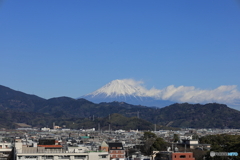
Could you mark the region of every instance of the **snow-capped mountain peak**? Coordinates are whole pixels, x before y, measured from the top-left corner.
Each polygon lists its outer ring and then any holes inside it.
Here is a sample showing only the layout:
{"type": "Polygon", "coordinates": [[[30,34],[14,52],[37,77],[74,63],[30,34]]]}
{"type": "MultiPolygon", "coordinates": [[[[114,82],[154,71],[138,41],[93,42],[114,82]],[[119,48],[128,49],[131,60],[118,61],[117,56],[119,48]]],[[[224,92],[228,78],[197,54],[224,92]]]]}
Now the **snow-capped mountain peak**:
{"type": "Polygon", "coordinates": [[[105,97],[118,96],[139,96],[143,94],[142,92],[142,88],[134,84],[133,81],[126,79],[121,80],[117,79],[118,80],[114,80],[109,83],[105,85],[99,89],[87,95],[87,96],[91,96],[94,97],[101,94],[105,94],[107,96],[105,97]]]}
{"type": "Polygon", "coordinates": [[[114,101],[125,102],[130,104],[150,106],[157,106],[161,107],[166,106],[170,104],[172,104],[172,102],[163,100],[158,100],[155,98],[159,95],[159,91],[153,88],[153,89],[148,90],[143,86],[141,81],[136,81],[132,79],[124,79],[120,80],[118,79],[110,82],[99,89],[93,92],[83,96],[80,98],[84,98],[95,103],[106,102],[110,102],[114,101]]]}
{"type": "Polygon", "coordinates": [[[160,90],[155,88],[148,89],[144,86],[142,81],[136,81],[132,79],[125,79],[121,80],[117,79],[112,81],[101,88],[89,94],[83,96],[80,98],[84,98],[95,103],[116,101],[139,105],[139,104],[149,106],[160,106],[160,107],[169,105],[175,103],[182,103],[186,102],[191,103],[221,103],[230,105],[235,107],[239,105],[240,93],[237,89],[237,85],[225,86],[219,86],[218,88],[211,90],[203,90],[196,88],[193,86],[182,86],[176,87],[172,85],[160,90]]]}

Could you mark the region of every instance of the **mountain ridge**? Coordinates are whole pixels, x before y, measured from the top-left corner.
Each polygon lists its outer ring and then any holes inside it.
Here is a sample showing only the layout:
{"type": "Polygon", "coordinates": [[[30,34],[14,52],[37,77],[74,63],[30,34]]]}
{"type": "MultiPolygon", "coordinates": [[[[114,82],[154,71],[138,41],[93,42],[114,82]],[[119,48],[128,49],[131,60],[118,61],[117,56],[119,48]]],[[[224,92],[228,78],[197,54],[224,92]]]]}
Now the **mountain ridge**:
{"type": "Polygon", "coordinates": [[[115,113],[120,114],[126,117],[138,117],[152,123],[163,126],[176,127],[206,128],[240,128],[240,111],[228,107],[227,105],[214,103],[202,104],[177,103],[161,108],[130,104],[123,102],[104,102],[97,104],[84,99],[75,99],[68,97],[60,97],[48,99],[48,100],[40,98],[36,96],[30,95],[4,87],[0,86],[0,113],[1,123],[7,123],[9,121],[24,120],[44,127],[54,120],[59,121],[63,119],[70,121],[81,118],[88,119],[94,116],[96,118],[106,117],[115,113]],[[11,94],[16,96],[8,96],[11,91],[11,94]]]}

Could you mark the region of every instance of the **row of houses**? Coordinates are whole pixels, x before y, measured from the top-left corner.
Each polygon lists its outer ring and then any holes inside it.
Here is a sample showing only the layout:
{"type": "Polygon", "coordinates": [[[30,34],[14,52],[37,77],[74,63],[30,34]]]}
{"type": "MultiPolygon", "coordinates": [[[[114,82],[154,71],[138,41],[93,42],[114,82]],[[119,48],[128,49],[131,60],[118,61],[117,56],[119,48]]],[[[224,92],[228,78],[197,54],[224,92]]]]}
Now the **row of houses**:
{"type": "Polygon", "coordinates": [[[62,144],[57,141],[53,139],[49,138],[50,139],[40,139],[38,143],[34,143],[30,146],[25,143],[23,143],[21,139],[16,139],[14,145],[15,149],[14,153],[17,160],[60,160],[58,159],[65,160],[80,160],[78,159],[85,160],[104,160],[113,159],[124,160],[125,158],[125,151],[123,146],[122,143],[118,142],[106,143],[104,140],[97,150],[94,151],[90,149],[86,146],[81,146],[77,145],[73,146],[65,144],[62,144]]]}
{"type": "MultiPolygon", "coordinates": [[[[86,131],[68,130],[45,131],[25,130],[18,130],[12,134],[10,133],[9,137],[13,137],[15,135],[21,136],[21,140],[17,138],[14,145],[16,149],[14,153],[15,153],[15,160],[19,159],[23,160],[47,160],[56,160],[61,159],[65,160],[84,159],[98,159],[102,160],[113,159],[117,159],[122,160],[129,157],[128,150],[129,148],[133,148],[137,146],[142,145],[141,138],[144,132],[138,131],[127,131],[121,130],[109,132],[86,131]],[[50,144],[50,138],[52,142],[50,144]]],[[[188,152],[183,153],[179,151],[165,151],[156,153],[149,157],[144,157],[140,154],[131,155],[132,159],[158,159],[168,155],[172,160],[180,157],[184,160],[183,157],[188,158],[193,158],[195,157],[184,154],[188,152]]],[[[209,150],[211,145],[205,144],[199,144],[198,141],[187,135],[180,141],[174,145],[181,146],[193,149],[200,149],[209,150]]],[[[156,131],[155,134],[161,137],[166,134],[171,135],[178,132],[172,131],[156,131]]],[[[188,131],[181,131],[180,133],[186,134],[188,131]]],[[[6,131],[5,133],[1,135],[7,135],[6,131]]],[[[11,147],[8,149],[11,150],[11,147]]]]}
{"type": "MultiPolygon", "coordinates": [[[[123,160],[127,159],[125,157],[126,153],[122,143],[118,142],[112,143],[108,143],[104,141],[101,144],[98,151],[93,151],[89,150],[85,147],[77,146],[65,146],[57,141],[53,139],[40,139],[38,143],[35,143],[31,145],[27,145],[20,139],[15,139],[14,143],[0,143],[0,151],[2,154],[5,148],[5,154],[10,156],[3,158],[2,156],[1,160],[123,160]]],[[[164,160],[162,159],[171,160],[195,160],[192,153],[188,152],[160,151],[155,151],[151,157],[148,157],[148,159],[157,160],[164,160]]],[[[142,157],[137,157],[133,160],[140,160],[142,157]]]]}

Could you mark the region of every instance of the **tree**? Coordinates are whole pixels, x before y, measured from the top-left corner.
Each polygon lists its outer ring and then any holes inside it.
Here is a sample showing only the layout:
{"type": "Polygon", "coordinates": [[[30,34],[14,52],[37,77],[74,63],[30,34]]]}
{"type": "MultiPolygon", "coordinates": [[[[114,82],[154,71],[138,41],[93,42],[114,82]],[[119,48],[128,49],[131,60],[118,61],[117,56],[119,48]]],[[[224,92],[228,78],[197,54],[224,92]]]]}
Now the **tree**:
{"type": "Polygon", "coordinates": [[[173,139],[174,142],[176,142],[180,140],[180,139],[178,135],[179,134],[174,134],[173,139]]]}
{"type": "Polygon", "coordinates": [[[144,132],[144,137],[142,137],[146,140],[147,139],[153,138],[157,138],[156,134],[148,131],[146,132],[144,132]]]}
{"type": "Polygon", "coordinates": [[[162,151],[166,150],[167,146],[167,143],[161,138],[160,137],[156,138],[156,139],[152,145],[151,148],[152,146],[152,150],[161,151],[162,151]]]}
{"type": "Polygon", "coordinates": [[[140,148],[141,152],[145,154],[146,155],[151,155],[152,153],[152,147],[151,147],[155,141],[156,137],[157,138],[156,134],[153,133],[149,131],[145,132],[144,132],[143,138],[144,142],[144,145],[140,148]]]}
{"type": "Polygon", "coordinates": [[[152,144],[153,145],[155,141],[155,138],[151,138],[149,139],[148,139],[145,141],[143,146],[141,146],[140,150],[142,150],[140,151],[146,155],[151,155],[153,150],[152,144]]]}
{"type": "MultiPolygon", "coordinates": [[[[200,138],[200,143],[204,143],[211,144],[211,151],[218,152],[235,152],[240,153],[240,136],[238,135],[234,135],[223,134],[219,135],[211,135],[205,136],[200,138]]],[[[210,157],[209,150],[208,153],[206,155],[207,159],[213,160],[211,159],[217,160],[223,158],[221,157],[213,157],[215,158],[210,157]]],[[[238,160],[240,159],[240,155],[236,156],[232,156],[231,159],[234,160],[238,160]]]]}
{"type": "Polygon", "coordinates": [[[198,140],[199,138],[199,136],[195,133],[192,137],[193,139],[198,140]]]}
{"type": "Polygon", "coordinates": [[[157,135],[151,132],[144,132],[144,134],[143,139],[145,140],[144,144],[141,148],[141,152],[145,154],[146,155],[151,155],[154,150],[157,151],[159,151],[166,150],[167,144],[162,138],[155,136],[157,135]]]}

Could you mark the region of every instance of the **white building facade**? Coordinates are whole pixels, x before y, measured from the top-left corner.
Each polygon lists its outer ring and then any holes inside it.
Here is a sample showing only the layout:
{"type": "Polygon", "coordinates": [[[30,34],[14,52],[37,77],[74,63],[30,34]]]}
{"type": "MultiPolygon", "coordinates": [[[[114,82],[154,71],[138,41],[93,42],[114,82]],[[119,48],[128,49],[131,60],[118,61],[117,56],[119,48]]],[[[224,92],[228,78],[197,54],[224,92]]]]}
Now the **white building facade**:
{"type": "Polygon", "coordinates": [[[16,160],[109,160],[110,158],[109,153],[107,152],[90,152],[92,151],[84,152],[73,152],[66,150],[61,149],[63,148],[55,148],[50,146],[43,147],[36,146],[38,147],[29,147],[23,146],[21,142],[18,142],[14,144],[16,149],[15,154],[16,160]]]}

